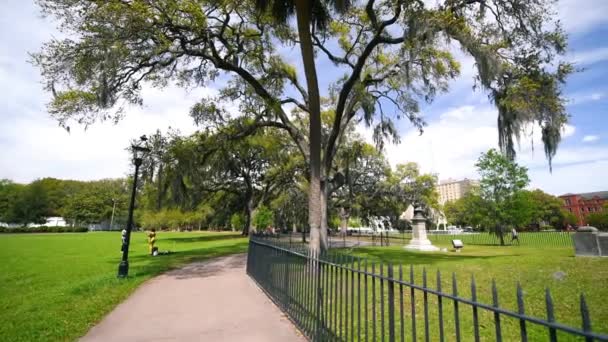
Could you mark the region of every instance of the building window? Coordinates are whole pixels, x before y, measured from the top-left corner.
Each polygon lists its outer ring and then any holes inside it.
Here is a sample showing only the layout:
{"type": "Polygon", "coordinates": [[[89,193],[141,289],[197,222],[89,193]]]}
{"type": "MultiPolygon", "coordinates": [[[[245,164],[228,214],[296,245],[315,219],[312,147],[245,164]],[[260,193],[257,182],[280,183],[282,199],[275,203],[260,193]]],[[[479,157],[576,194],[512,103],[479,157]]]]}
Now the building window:
{"type": "Polygon", "coordinates": [[[566,206],[567,204],[568,206],[571,205],[570,199],[565,199],[566,206]]]}
{"type": "Polygon", "coordinates": [[[568,208],[569,212],[572,213],[572,208],[568,208]]]}
{"type": "Polygon", "coordinates": [[[589,207],[587,208],[588,212],[590,212],[595,211],[593,209],[595,208],[589,207]]]}

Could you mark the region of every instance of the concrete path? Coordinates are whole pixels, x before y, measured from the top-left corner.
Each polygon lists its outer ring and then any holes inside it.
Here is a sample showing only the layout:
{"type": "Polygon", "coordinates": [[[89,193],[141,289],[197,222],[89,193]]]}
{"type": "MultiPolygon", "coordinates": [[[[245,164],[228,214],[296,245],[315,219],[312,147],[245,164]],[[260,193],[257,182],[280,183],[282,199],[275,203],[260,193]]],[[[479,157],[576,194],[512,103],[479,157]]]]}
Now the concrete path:
{"type": "Polygon", "coordinates": [[[80,341],[250,341],[271,342],[302,341],[306,340],[285,316],[267,297],[245,273],[246,255],[236,255],[193,264],[157,277],[145,283],[84,336],[80,341]]]}

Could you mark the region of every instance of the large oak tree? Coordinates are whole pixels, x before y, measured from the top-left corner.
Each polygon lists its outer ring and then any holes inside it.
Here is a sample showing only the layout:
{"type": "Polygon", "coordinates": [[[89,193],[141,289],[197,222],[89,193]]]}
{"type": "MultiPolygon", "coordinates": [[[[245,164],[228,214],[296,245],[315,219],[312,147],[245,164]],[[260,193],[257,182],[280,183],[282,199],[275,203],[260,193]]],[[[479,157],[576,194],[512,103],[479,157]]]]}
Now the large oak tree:
{"type": "MultiPolygon", "coordinates": [[[[561,84],[573,68],[568,64],[559,62],[556,56],[565,51],[565,37],[558,24],[553,21],[552,0],[443,0],[431,6],[422,1],[390,0],[354,1],[345,13],[329,15],[323,31],[309,24],[313,18],[298,18],[297,24],[288,20],[278,25],[270,12],[258,12],[253,3],[227,0],[37,0],[43,12],[56,17],[67,37],[49,41],[33,59],[40,66],[48,90],[55,94],[48,111],[67,127],[72,120],[89,125],[99,119],[120,119],[126,104],[142,104],[140,92],[144,84],[163,86],[173,82],[183,86],[206,86],[220,75],[229,77],[217,98],[206,98],[193,107],[193,114],[203,126],[225,119],[222,103],[237,101],[243,120],[243,133],[252,132],[261,127],[276,127],[287,132],[309,164],[309,180],[317,178],[317,149],[321,143],[321,181],[328,177],[343,133],[350,123],[359,121],[373,126],[375,140],[380,146],[385,139],[399,140],[394,120],[406,117],[421,130],[424,124],[419,114],[419,101],[430,102],[440,93],[448,90],[448,81],[458,76],[460,67],[452,54],[455,45],[475,59],[477,85],[484,89],[498,108],[499,143],[503,153],[512,158],[515,154],[515,142],[526,126],[533,123],[540,126],[546,155],[550,162],[556,151],[562,128],[567,119],[561,94],[561,84]],[[289,64],[288,48],[294,44],[303,44],[304,25],[308,27],[316,56],[331,61],[335,67],[324,71],[323,77],[333,77],[326,92],[327,106],[334,112],[328,136],[318,136],[316,93],[312,94],[311,69],[306,68],[307,88],[300,83],[297,66],[289,64]],[[293,124],[286,103],[308,114],[313,130],[293,124]]],[[[317,222],[326,222],[327,191],[321,182],[320,212],[315,203],[310,207],[309,221],[317,239],[311,245],[312,249],[324,248],[317,222]]],[[[302,45],[304,61],[310,61],[310,54],[302,45]]]]}

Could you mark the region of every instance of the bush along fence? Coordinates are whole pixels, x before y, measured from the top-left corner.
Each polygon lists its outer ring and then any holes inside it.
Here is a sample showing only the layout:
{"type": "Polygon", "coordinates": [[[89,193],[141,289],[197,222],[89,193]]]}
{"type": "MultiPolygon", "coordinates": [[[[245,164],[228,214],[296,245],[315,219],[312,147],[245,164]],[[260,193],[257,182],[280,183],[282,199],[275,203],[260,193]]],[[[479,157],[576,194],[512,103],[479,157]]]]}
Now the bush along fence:
{"type": "Polygon", "coordinates": [[[14,228],[0,227],[0,233],[7,233],[11,234],[16,233],[74,233],[76,232],[81,233],[88,232],[88,227],[73,227],[51,226],[39,226],[37,227],[16,227],[14,228]]]}
{"type": "Polygon", "coordinates": [[[585,298],[581,295],[578,313],[572,312],[568,314],[580,316],[581,327],[567,326],[556,321],[552,298],[548,288],[545,294],[545,319],[526,314],[523,289],[518,285],[516,289],[518,311],[511,311],[500,307],[496,284],[492,284],[492,304],[485,304],[478,300],[479,293],[474,278],[467,287],[460,288],[453,273],[451,289],[444,290],[441,283],[445,281],[439,272],[433,280],[423,271],[421,284],[416,282],[413,267],[408,270],[390,265],[370,263],[363,259],[337,254],[314,255],[301,246],[290,248],[289,244],[281,241],[254,237],[250,240],[247,265],[247,273],[311,341],[505,341],[550,341],[565,340],[588,341],[608,341],[608,336],[593,331],[590,317],[585,298]]]}

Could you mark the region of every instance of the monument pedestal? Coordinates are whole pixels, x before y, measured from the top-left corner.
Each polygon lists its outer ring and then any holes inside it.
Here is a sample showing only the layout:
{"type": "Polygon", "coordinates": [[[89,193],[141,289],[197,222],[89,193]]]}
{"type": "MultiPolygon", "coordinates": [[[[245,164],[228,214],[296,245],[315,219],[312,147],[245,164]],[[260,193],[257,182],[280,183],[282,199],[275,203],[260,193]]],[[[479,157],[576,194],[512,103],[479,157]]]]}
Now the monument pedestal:
{"type": "Polygon", "coordinates": [[[430,240],[427,238],[426,229],[425,219],[419,206],[414,209],[414,216],[412,219],[412,224],[413,228],[412,235],[413,235],[408,245],[404,246],[404,248],[409,250],[424,251],[439,251],[440,249],[432,244],[430,240]]]}
{"type": "Polygon", "coordinates": [[[430,240],[426,239],[423,240],[419,239],[412,239],[408,245],[404,246],[404,248],[409,250],[428,251],[439,251],[440,249],[432,244],[430,240]]]}

